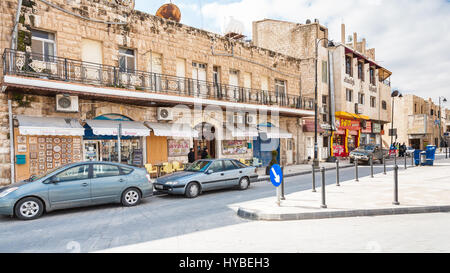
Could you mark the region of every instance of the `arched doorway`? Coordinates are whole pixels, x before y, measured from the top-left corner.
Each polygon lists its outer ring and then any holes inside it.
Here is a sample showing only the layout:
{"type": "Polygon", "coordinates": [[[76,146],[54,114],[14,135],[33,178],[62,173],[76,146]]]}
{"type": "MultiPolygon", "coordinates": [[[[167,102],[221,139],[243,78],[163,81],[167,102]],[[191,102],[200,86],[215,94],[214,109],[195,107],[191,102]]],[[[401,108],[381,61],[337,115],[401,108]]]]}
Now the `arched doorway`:
{"type": "Polygon", "coordinates": [[[215,135],[216,131],[215,127],[211,124],[204,122],[194,127],[194,129],[198,131],[199,133],[199,137],[195,139],[194,140],[194,145],[195,159],[197,160],[202,158],[202,153],[205,148],[209,149],[208,150],[208,153],[210,158],[216,158],[216,137],[215,135]]]}

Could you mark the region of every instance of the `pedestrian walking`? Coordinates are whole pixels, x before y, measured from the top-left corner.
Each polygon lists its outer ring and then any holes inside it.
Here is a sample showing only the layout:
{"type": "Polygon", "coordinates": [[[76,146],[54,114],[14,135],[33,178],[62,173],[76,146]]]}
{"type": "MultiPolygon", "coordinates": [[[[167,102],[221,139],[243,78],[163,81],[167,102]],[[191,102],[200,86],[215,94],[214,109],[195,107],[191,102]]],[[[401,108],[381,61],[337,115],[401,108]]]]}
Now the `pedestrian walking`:
{"type": "Polygon", "coordinates": [[[203,151],[202,150],[201,159],[206,159],[210,158],[208,148],[205,147],[203,151]]]}

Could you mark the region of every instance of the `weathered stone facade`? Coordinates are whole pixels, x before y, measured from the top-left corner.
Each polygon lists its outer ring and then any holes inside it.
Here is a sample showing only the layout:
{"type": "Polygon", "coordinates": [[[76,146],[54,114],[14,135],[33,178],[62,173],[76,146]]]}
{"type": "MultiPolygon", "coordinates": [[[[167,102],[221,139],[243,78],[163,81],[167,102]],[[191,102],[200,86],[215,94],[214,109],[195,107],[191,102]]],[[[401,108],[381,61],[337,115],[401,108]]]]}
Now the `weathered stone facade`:
{"type": "MultiPolygon", "coordinates": [[[[152,72],[153,56],[161,56],[161,74],[180,77],[176,64],[180,59],[184,61],[184,77],[190,78],[193,74],[192,62],[206,64],[206,81],[213,82],[214,68],[219,67],[220,81],[226,84],[230,83],[230,71],[238,71],[238,85],[254,89],[262,89],[273,92],[275,88],[275,79],[285,81],[287,95],[305,96],[302,77],[305,64],[300,59],[256,46],[251,43],[227,39],[225,37],[137,11],[131,7],[118,4],[114,1],[101,0],[97,1],[81,0],[54,0],[48,1],[60,8],[51,6],[39,0],[24,1],[19,18],[17,51],[32,52],[32,30],[44,31],[55,35],[55,56],[80,61],[84,59],[83,41],[88,40],[101,44],[100,65],[119,67],[119,48],[134,50],[136,70],[152,72]],[[267,79],[267,86],[261,81],[267,79]]],[[[156,106],[145,106],[141,103],[135,104],[131,101],[121,103],[104,95],[94,99],[80,94],[80,108],[78,113],[67,114],[55,111],[55,93],[40,94],[42,90],[34,89],[25,91],[19,88],[8,88],[6,93],[0,93],[1,104],[0,111],[1,133],[0,156],[1,171],[0,183],[4,184],[9,182],[10,173],[10,154],[8,136],[9,131],[7,101],[7,95],[13,100],[13,114],[49,117],[69,117],[82,120],[91,119],[104,114],[116,113],[129,117],[136,121],[156,121],[156,106]]],[[[293,140],[281,139],[281,163],[300,163],[303,159],[302,132],[298,117],[281,116],[278,125],[293,135],[293,140]],[[288,154],[284,151],[289,147],[292,152],[288,154]]],[[[18,1],[1,1],[1,23],[0,50],[10,48],[11,37],[18,1]]],[[[202,122],[208,122],[220,127],[214,120],[194,111],[192,116],[201,118],[192,120],[192,126],[202,122]]],[[[245,158],[251,158],[252,154],[246,154],[245,158]]],[[[221,150],[220,141],[216,149],[221,150]]]]}

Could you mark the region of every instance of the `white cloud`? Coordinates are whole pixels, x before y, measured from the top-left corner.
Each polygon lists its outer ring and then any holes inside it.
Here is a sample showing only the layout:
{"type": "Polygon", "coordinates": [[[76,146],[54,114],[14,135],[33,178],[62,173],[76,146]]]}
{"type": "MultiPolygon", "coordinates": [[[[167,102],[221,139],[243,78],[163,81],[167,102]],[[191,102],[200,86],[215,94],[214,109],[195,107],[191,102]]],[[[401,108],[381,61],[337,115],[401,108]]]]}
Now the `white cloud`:
{"type": "Polygon", "coordinates": [[[224,28],[225,20],[231,16],[245,24],[245,35],[251,36],[252,22],[266,18],[278,19],[301,23],[309,19],[313,20],[317,18],[329,28],[330,38],[340,41],[340,26],[343,21],[347,27],[347,36],[354,32],[358,32],[358,38],[366,38],[369,47],[376,47],[376,58],[378,62],[393,72],[392,81],[394,88],[398,88],[406,93],[414,93],[425,98],[430,97],[435,100],[440,96],[445,96],[450,100],[450,34],[450,2],[443,0],[370,0],[366,1],[356,0],[337,1],[333,0],[243,0],[226,4],[221,1],[212,2],[203,6],[202,11],[208,30],[219,32],[224,28]]]}

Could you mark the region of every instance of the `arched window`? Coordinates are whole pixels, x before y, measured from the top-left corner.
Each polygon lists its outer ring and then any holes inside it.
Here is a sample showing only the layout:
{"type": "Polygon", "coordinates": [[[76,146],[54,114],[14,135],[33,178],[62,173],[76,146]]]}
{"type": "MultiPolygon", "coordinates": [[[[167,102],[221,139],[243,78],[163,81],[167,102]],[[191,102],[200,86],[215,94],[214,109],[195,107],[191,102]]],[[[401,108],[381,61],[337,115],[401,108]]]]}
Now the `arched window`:
{"type": "Polygon", "coordinates": [[[387,102],[386,101],[382,101],[382,108],[383,110],[387,110],[387,102]]]}

